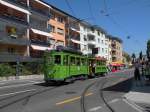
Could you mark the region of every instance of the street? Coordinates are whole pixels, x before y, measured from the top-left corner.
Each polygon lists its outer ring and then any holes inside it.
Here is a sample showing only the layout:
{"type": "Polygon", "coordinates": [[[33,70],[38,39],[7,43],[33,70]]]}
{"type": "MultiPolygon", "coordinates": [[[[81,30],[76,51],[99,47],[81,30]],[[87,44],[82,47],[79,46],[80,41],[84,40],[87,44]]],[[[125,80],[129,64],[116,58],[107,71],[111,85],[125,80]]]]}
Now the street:
{"type": "Polygon", "coordinates": [[[9,81],[11,82],[4,81],[0,83],[0,111],[3,112],[99,112],[101,111],[106,112],[110,112],[110,110],[117,112],[136,112],[139,110],[132,106],[127,103],[123,96],[129,91],[132,85],[132,79],[133,75],[132,74],[133,70],[126,70],[126,71],[108,74],[107,76],[85,80],[78,80],[71,84],[55,85],[45,85],[45,84],[42,79],[27,80],[9,81]]]}

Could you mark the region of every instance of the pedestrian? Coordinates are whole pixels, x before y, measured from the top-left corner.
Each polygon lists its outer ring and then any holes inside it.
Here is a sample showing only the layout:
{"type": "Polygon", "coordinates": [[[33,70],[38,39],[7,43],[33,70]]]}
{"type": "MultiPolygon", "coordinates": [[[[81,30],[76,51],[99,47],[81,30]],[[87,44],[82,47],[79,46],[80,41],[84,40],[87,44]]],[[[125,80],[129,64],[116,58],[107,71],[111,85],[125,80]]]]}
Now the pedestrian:
{"type": "Polygon", "coordinates": [[[134,77],[136,86],[139,85],[140,85],[141,81],[140,83],[141,80],[139,67],[140,66],[138,62],[135,63],[135,64],[134,77]]]}

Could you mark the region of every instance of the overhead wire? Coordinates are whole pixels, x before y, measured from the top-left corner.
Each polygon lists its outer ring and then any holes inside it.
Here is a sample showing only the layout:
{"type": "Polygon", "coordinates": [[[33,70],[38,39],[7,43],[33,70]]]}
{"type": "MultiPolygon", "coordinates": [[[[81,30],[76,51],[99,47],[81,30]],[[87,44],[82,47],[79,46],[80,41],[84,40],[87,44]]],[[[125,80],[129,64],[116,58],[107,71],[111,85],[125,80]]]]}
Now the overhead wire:
{"type": "Polygon", "coordinates": [[[71,12],[74,16],[77,16],[70,4],[68,0],[65,0],[66,3],[71,12]]]}
{"type": "Polygon", "coordinates": [[[91,0],[88,0],[89,12],[90,10],[91,17],[92,17],[94,21],[92,22],[96,22],[96,20],[93,13],[92,8],[90,1],[91,0]]]}

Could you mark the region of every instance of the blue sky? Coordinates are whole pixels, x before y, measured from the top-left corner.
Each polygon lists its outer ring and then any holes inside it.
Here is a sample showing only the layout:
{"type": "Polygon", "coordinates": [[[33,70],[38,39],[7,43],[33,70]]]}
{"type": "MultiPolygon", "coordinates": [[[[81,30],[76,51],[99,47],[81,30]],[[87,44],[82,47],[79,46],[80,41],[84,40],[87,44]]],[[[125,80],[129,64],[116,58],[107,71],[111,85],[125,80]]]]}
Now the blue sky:
{"type": "Polygon", "coordinates": [[[88,0],[68,0],[69,3],[73,10],[75,14],[75,15],[72,13],[66,2],[66,0],[43,0],[70,14],[77,17],[78,18],[84,19],[89,18],[85,21],[91,22],[90,23],[99,25],[100,26],[105,29],[108,33],[109,34],[119,37],[123,40],[123,45],[124,51],[128,52],[128,53],[132,54],[133,52],[137,54],[141,51],[145,52],[146,46],[146,42],[150,37],[150,0],[89,0],[90,4],[91,5],[89,7],[88,0]],[[130,39],[126,38],[130,35],[130,39]],[[91,7],[92,11],[90,11],[90,7],[91,7]],[[108,15],[110,16],[105,16],[108,15]]]}

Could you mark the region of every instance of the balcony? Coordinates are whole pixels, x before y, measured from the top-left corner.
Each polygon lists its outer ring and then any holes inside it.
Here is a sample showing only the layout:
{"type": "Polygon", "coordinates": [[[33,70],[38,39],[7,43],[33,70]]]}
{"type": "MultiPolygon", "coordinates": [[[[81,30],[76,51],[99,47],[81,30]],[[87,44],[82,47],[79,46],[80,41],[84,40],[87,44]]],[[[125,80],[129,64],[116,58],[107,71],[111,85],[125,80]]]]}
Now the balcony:
{"type": "Polygon", "coordinates": [[[0,39],[0,43],[6,44],[7,42],[7,44],[20,45],[29,45],[30,44],[28,40],[26,39],[28,38],[20,38],[16,35],[11,35],[9,36],[6,34],[1,33],[0,35],[1,35],[0,39]]]}
{"type": "Polygon", "coordinates": [[[16,61],[24,62],[28,62],[39,61],[43,61],[39,58],[32,58],[29,56],[24,56],[23,54],[19,53],[12,53],[14,54],[7,52],[0,52],[0,62],[18,62],[16,61]]]}
{"type": "Polygon", "coordinates": [[[29,8],[31,12],[38,16],[38,17],[43,17],[43,20],[45,18],[45,19],[49,19],[50,18],[50,14],[48,12],[43,11],[42,9],[39,9],[31,6],[29,8]],[[43,16],[44,16],[44,17],[43,16]]]}
{"type": "Polygon", "coordinates": [[[36,45],[49,47],[50,45],[51,44],[46,41],[42,41],[33,39],[31,39],[31,44],[35,44],[36,45]]]}
{"type": "Polygon", "coordinates": [[[4,0],[14,5],[16,5],[22,8],[28,9],[27,2],[27,0],[4,0]]]}
{"type": "MultiPolygon", "coordinates": [[[[36,24],[34,20],[34,22],[31,21],[30,23],[30,27],[34,29],[35,29],[46,32],[50,32],[50,31],[47,27],[46,25],[40,24],[37,22],[36,24]]],[[[44,23],[44,22],[43,21],[43,23],[44,23]]],[[[46,22],[45,21],[45,23],[46,23],[46,22]]]]}
{"type": "Polygon", "coordinates": [[[96,44],[95,40],[88,40],[88,42],[87,40],[88,44],[95,45],[96,44]]]}
{"type": "Polygon", "coordinates": [[[0,15],[0,18],[6,21],[6,20],[11,22],[15,22],[16,24],[25,25],[23,26],[28,26],[28,22],[23,19],[21,19],[15,16],[10,15],[3,13],[5,14],[0,15]]]}

